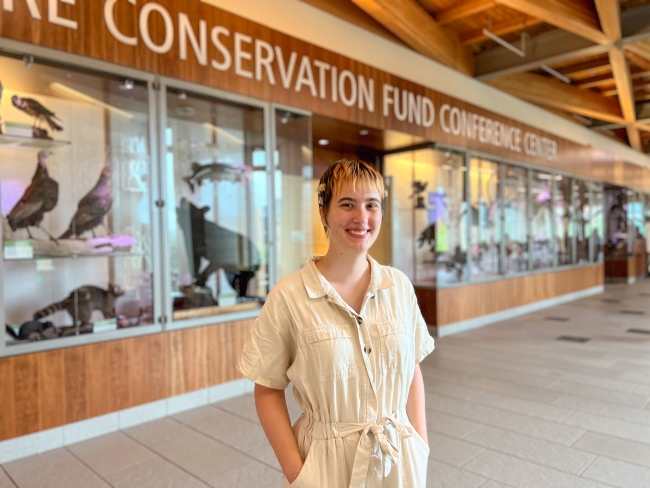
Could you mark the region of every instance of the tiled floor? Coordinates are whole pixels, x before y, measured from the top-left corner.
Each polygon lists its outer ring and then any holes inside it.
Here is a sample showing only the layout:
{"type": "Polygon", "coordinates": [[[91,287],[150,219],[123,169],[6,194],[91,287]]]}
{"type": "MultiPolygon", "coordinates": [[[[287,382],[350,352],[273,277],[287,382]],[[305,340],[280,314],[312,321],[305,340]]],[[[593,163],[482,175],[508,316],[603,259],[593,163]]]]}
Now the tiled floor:
{"type": "MultiPolygon", "coordinates": [[[[607,286],[607,293],[437,341],[437,350],[422,363],[427,392],[428,429],[431,448],[428,487],[463,488],[495,488],[504,487],[543,488],[650,487],[650,334],[626,331],[630,329],[650,330],[650,282],[640,284],[607,286]],[[555,340],[563,335],[590,339],[585,343],[555,340]],[[622,311],[643,311],[642,315],[622,311]]],[[[252,395],[246,395],[22,460],[6,463],[0,471],[0,487],[94,488],[111,486],[120,488],[203,487],[255,488],[281,486],[282,474],[257,420],[252,395]]],[[[294,402],[289,403],[293,420],[301,414],[294,402]]]]}

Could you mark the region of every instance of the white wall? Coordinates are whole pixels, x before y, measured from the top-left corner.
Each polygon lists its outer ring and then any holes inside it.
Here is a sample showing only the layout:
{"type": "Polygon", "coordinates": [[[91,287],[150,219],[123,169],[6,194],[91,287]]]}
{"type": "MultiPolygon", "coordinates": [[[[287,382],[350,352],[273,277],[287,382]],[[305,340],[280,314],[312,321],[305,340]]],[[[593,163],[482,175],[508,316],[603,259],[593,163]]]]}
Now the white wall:
{"type": "Polygon", "coordinates": [[[650,157],[553,114],[459,73],[419,54],[298,0],[202,0],[202,1],[300,39],[365,63],[413,82],[466,101],[491,111],[511,118],[580,144],[588,145],[629,162],[650,167],[650,157]]]}

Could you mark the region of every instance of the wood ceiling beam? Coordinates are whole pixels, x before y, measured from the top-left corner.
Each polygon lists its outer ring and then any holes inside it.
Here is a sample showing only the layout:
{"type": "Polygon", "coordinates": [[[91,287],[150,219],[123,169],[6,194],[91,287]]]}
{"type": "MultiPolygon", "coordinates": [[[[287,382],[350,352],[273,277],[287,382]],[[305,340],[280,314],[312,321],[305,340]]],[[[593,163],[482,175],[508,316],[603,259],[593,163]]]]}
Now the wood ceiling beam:
{"type": "Polygon", "coordinates": [[[497,4],[496,0],[470,0],[468,1],[462,1],[447,9],[441,11],[434,15],[436,21],[442,25],[474,15],[488,10],[497,4]]]}
{"type": "MultiPolygon", "coordinates": [[[[608,73],[603,75],[598,76],[585,80],[585,82],[579,82],[575,83],[580,89],[595,88],[610,85],[615,89],[615,81],[612,74],[608,73]]],[[[631,79],[636,80],[644,78],[650,78],[650,70],[646,71],[640,71],[631,73],[631,79]]],[[[634,87],[639,85],[633,81],[633,82],[634,87]]]]}
{"type": "Polygon", "coordinates": [[[620,19],[620,11],[619,0],[595,0],[595,5],[598,13],[598,17],[602,30],[609,42],[615,42],[621,39],[622,35],[620,19]]]}
{"type": "Polygon", "coordinates": [[[650,43],[646,42],[637,43],[631,44],[625,46],[625,54],[628,59],[633,63],[641,68],[645,70],[650,70],[650,43]]]}
{"type": "MultiPolygon", "coordinates": [[[[632,84],[632,90],[635,92],[642,91],[645,89],[650,88],[650,82],[642,79],[634,79],[633,80],[631,76],[632,84]]],[[[604,90],[599,93],[604,96],[609,97],[618,95],[618,89],[615,80],[611,80],[614,86],[610,89],[604,90]]]]}
{"type": "Polygon", "coordinates": [[[626,126],[627,135],[631,146],[638,151],[642,151],[641,141],[638,128],[633,125],[636,120],[636,114],[634,92],[628,63],[621,49],[615,47],[609,50],[609,58],[617,89],[618,99],[626,126]]]}
{"type": "Polygon", "coordinates": [[[548,77],[529,73],[520,73],[511,76],[490,80],[486,83],[496,88],[528,101],[561,110],[614,123],[625,123],[619,104],[615,99],[608,98],[589,90],[583,90],[548,77]]]}
{"type": "Polygon", "coordinates": [[[499,4],[512,8],[525,14],[530,15],[559,28],[590,40],[598,44],[606,44],[610,42],[607,36],[601,31],[599,21],[596,13],[589,10],[578,5],[574,2],[570,3],[557,0],[497,0],[499,4]]]}
{"type": "MultiPolygon", "coordinates": [[[[490,31],[498,36],[501,36],[532,26],[542,23],[540,19],[525,15],[502,22],[493,24],[490,31]]],[[[461,45],[470,45],[487,40],[489,38],[483,34],[483,28],[458,33],[459,35],[461,45]]]]}
{"type": "Polygon", "coordinates": [[[353,0],[353,2],[416,51],[434,60],[469,76],[474,76],[474,61],[471,52],[466,48],[460,45],[457,35],[439,24],[418,4],[413,0],[353,0]]]}
{"type": "Polygon", "coordinates": [[[575,80],[579,80],[585,78],[591,78],[598,75],[605,74],[611,74],[611,68],[608,55],[594,60],[587,61],[561,68],[553,67],[563,74],[575,80]]]}

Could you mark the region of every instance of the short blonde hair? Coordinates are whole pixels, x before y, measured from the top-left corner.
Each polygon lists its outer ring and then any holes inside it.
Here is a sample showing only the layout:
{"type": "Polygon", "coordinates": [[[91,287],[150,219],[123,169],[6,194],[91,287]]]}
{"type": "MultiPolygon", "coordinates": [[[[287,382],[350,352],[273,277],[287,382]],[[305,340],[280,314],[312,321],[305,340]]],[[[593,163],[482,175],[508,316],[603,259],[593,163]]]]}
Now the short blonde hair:
{"type": "MultiPolygon", "coordinates": [[[[384,180],[381,174],[374,168],[367,163],[357,160],[341,160],[328,167],[320,179],[317,191],[319,205],[323,210],[323,215],[327,215],[328,210],[334,196],[337,195],[345,184],[351,184],[354,192],[357,190],[357,184],[360,184],[360,189],[368,191],[376,191],[380,196],[382,213],[384,210],[384,206],[387,195],[384,180]]],[[[327,228],[324,229],[327,235],[327,228]]]]}

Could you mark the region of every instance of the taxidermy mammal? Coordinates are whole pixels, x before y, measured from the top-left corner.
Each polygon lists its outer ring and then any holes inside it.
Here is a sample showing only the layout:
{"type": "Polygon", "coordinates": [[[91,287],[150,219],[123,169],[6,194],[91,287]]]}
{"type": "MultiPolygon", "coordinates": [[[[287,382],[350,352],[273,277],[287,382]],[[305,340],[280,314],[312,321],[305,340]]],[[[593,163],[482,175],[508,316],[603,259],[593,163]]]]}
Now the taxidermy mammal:
{"type": "Polygon", "coordinates": [[[61,335],[61,330],[53,325],[52,322],[29,321],[22,324],[17,334],[13,328],[6,325],[6,331],[13,337],[18,340],[38,341],[58,337],[61,335]]]}
{"type": "Polygon", "coordinates": [[[103,314],[105,318],[113,318],[116,316],[115,311],[115,303],[117,298],[125,293],[118,285],[110,284],[107,290],[91,285],[83,286],[72,291],[68,297],[61,301],[52,304],[34,314],[34,320],[41,319],[61,310],[66,310],[71,317],[75,320],[75,307],[81,325],[85,325],[90,324],[91,315],[93,310],[100,310],[103,314]]]}

